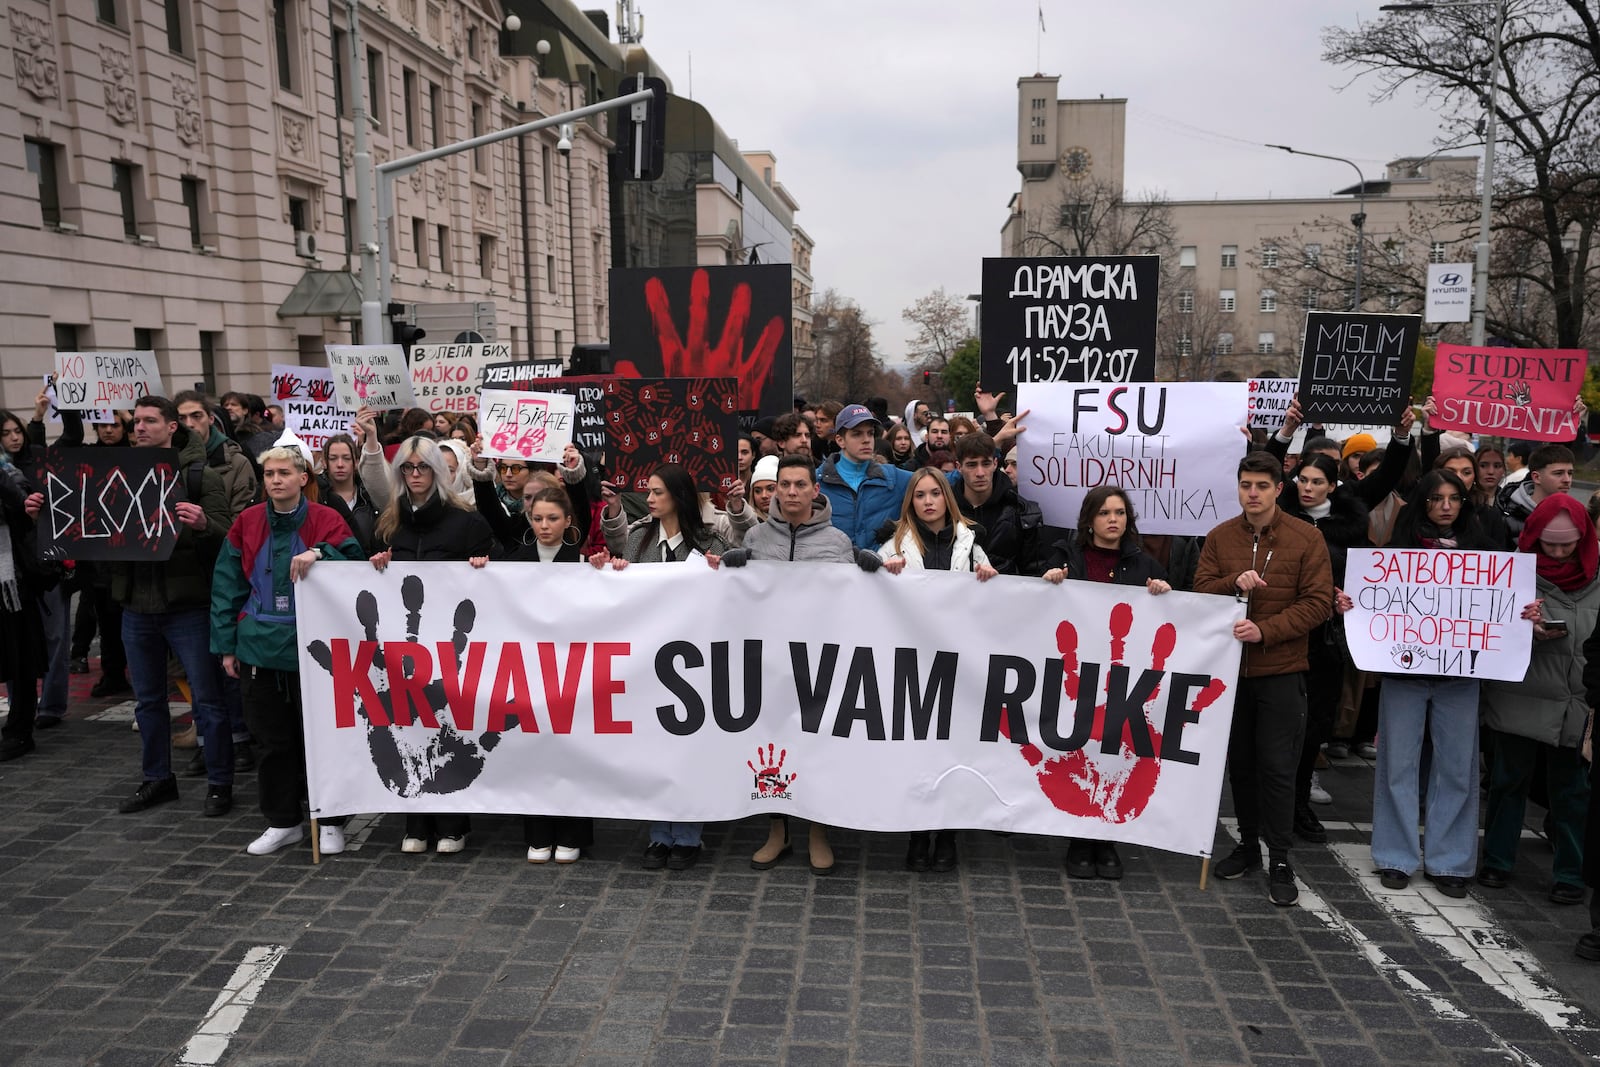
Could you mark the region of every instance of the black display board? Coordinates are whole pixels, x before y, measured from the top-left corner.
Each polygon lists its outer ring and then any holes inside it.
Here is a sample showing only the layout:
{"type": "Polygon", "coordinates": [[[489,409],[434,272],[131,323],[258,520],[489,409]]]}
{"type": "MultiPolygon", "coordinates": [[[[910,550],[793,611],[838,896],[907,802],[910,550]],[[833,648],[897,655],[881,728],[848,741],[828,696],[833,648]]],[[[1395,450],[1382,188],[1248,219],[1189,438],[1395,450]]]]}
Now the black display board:
{"type": "Polygon", "coordinates": [[[36,539],[41,560],[164,561],[172,555],[180,529],[175,504],[186,499],[178,450],[167,448],[85,448],[50,449],[46,453],[42,488],[46,498],[37,518],[36,539]]]}
{"type": "Polygon", "coordinates": [[[1309,424],[1327,423],[1394,425],[1411,401],[1411,385],[1421,327],[1421,316],[1351,312],[1312,312],[1307,313],[1303,344],[1298,396],[1304,421],[1309,424]]]}
{"type": "Polygon", "coordinates": [[[1160,258],[1156,256],[985,258],[982,269],[981,348],[981,385],[996,393],[1024,382],[1152,382],[1156,380],[1156,330],[1160,258]]]}
{"type": "Polygon", "coordinates": [[[614,482],[629,491],[645,492],[650,475],[663,463],[679,463],[692,476],[699,491],[723,492],[737,482],[738,382],[728,378],[672,379],[611,378],[604,379],[609,440],[608,464],[614,482]]]}

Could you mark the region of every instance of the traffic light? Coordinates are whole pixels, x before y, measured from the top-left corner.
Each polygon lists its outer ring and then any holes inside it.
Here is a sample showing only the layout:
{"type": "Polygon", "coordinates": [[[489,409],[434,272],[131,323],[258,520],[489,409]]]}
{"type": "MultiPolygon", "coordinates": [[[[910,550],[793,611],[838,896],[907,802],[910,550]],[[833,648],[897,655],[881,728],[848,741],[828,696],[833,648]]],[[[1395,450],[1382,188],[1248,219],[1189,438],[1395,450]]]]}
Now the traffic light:
{"type": "Polygon", "coordinates": [[[619,96],[647,89],[654,94],[652,100],[633,103],[625,113],[619,115],[616,140],[622,180],[654,181],[660,179],[664,166],[664,155],[667,88],[663,79],[639,75],[622,81],[618,87],[619,96]]]}
{"type": "Polygon", "coordinates": [[[404,317],[410,312],[410,305],[398,302],[390,302],[386,308],[391,324],[391,334],[394,342],[401,345],[408,363],[410,358],[412,345],[426,338],[426,331],[406,321],[404,317]]]}
{"type": "Polygon", "coordinates": [[[923,370],[923,382],[925,386],[931,385],[931,372],[927,370],[923,370]]]}

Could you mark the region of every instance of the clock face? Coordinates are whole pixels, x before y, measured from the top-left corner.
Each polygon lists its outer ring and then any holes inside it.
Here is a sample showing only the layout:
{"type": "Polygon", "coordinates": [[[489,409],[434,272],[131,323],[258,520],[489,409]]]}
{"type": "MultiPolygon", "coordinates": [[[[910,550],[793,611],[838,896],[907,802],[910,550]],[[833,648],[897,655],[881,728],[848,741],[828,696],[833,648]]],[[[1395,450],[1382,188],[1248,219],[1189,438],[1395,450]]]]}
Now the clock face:
{"type": "Polygon", "coordinates": [[[1060,155],[1060,164],[1063,170],[1071,177],[1081,177],[1087,174],[1092,164],[1092,158],[1088,150],[1082,147],[1075,146],[1067,149],[1060,155]]]}

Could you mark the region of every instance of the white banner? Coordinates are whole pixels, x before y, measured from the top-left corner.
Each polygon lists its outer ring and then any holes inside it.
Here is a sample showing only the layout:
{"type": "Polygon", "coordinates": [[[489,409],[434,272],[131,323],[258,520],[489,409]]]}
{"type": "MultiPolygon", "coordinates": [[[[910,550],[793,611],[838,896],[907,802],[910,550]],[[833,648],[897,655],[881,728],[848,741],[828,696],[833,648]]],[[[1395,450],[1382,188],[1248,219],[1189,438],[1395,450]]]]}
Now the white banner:
{"type": "Polygon", "coordinates": [[[271,391],[273,399],[284,408],[285,428],[292,432],[314,451],[321,450],[330,436],[348,432],[354,413],[342,407],[337,398],[333,372],[326,368],[273,364],[271,391]]]}
{"type": "Polygon", "coordinates": [[[150,351],[108,352],[59,352],[55,354],[57,402],[64,408],[83,411],[95,409],[127,410],[133,408],[136,400],[147,395],[166,396],[155,354],[150,351]]]}
{"type": "Polygon", "coordinates": [[[1533,554],[1435,549],[1352,549],[1348,552],[1345,590],[1356,605],[1344,618],[1347,640],[1353,663],[1361,670],[1398,674],[1438,675],[1522,681],[1530,661],[1533,625],[1520,617],[1522,610],[1536,598],[1536,560],[1533,554]]]}
{"type": "Polygon", "coordinates": [[[459,344],[413,344],[410,356],[410,373],[417,406],[431,412],[476,413],[479,407],[478,392],[485,368],[492,363],[508,361],[512,359],[510,345],[505,343],[463,343],[459,344]]]}
{"type": "Polygon", "coordinates": [[[1238,514],[1236,467],[1247,446],[1241,431],[1248,398],[1246,383],[1195,382],[1130,385],[1026,383],[1018,386],[1017,410],[1029,410],[1028,430],[1019,437],[1018,492],[1039,504],[1047,524],[1075,529],[1083,499],[1090,488],[1114,483],[1127,491],[1136,511],[1139,531],[1153,534],[1204,535],[1221,522],[1238,514]]]}
{"type": "Polygon", "coordinates": [[[480,417],[480,433],[484,443],[482,455],[489,458],[521,459],[527,462],[560,462],[567,444],[572,442],[575,422],[575,398],[564,394],[484,389],[481,394],[480,417]]]}
{"type": "Polygon", "coordinates": [[[339,403],[345,409],[355,411],[364,405],[380,412],[394,408],[409,408],[417,406],[403,348],[397,344],[351,345],[328,344],[325,348],[339,403]]]}
{"type": "Polygon", "coordinates": [[[586,566],[394,564],[380,575],[364,564],[324,563],[297,587],[301,681],[311,810],[322,816],[376,811],[541,813],[643,820],[720,821],[778,812],[862,830],[979,828],[1135,842],[1176,852],[1210,854],[1241,648],[1230,632],[1240,611],[1232,598],[1006,577],[979,585],[968,575],[933,572],[867,574],[839,564],[763,563],[717,571],[692,563],[601,571],[586,566]],[[825,626],[812,614],[752,610],[804,591],[830,606],[825,626]],[[1003,635],[970,620],[1006,617],[1003,635]]]}
{"type": "Polygon", "coordinates": [[[1431,323],[1467,322],[1471,320],[1471,309],[1474,265],[1470,263],[1454,264],[1439,264],[1429,263],[1427,267],[1425,309],[1424,320],[1431,323]]]}
{"type": "Polygon", "coordinates": [[[1282,425],[1298,386],[1297,380],[1292,378],[1249,378],[1248,385],[1249,393],[1247,406],[1248,424],[1251,428],[1263,428],[1275,433],[1282,425]]]}

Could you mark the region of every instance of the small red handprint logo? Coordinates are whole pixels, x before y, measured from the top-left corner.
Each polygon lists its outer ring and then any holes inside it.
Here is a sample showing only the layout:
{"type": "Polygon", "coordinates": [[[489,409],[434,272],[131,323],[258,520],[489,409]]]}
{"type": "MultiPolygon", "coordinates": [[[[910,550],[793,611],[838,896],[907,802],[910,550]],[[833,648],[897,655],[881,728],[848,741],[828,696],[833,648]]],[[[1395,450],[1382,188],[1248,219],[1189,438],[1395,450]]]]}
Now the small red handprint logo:
{"type": "Polygon", "coordinates": [[[747,760],[747,765],[754,776],[754,789],[750,799],[791,799],[790,786],[799,776],[794,772],[785,773],[783,769],[787,753],[787,749],[777,750],[775,745],[769,743],[764,750],[758,745],[754,762],[747,760]]]}
{"type": "MultiPolygon", "coordinates": [[[[1087,739],[1080,748],[1048,758],[1032,743],[1021,745],[1022,756],[1035,771],[1040,789],[1055,807],[1074,816],[1121,824],[1139,817],[1150,803],[1162,770],[1162,737],[1151,717],[1160,699],[1161,685],[1154,685],[1141,707],[1150,743],[1137,745],[1149,754],[1137,752],[1131,733],[1140,727],[1120,722],[1121,735],[1113,752],[1104,751],[1106,700],[1112,670],[1094,666],[1089,682],[1099,690],[1100,701],[1095,707],[1087,739]]],[[[1055,638],[1062,660],[1064,693],[1071,706],[1076,707],[1083,679],[1078,630],[1069,620],[1058,625],[1055,638]]],[[[1114,604],[1109,616],[1110,667],[1127,666],[1126,645],[1135,617],[1131,603],[1114,604]]],[[[1177,642],[1177,629],[1170,621],[1157,627],[1149,652],[1150,670],[1163,673],[1177,642]]],[[[1213,704],[1227,689],[1223,680],[1213,678],[1197,693],[1189,709],[1198,714],[1213,704]]],[[[1009,738],[1006,716],[1000,718],[1001,733],[1009,738]]]]}

